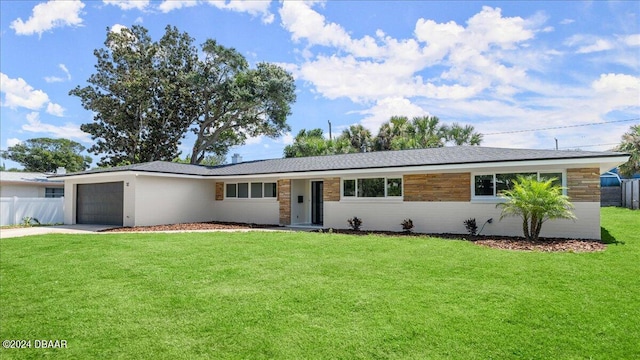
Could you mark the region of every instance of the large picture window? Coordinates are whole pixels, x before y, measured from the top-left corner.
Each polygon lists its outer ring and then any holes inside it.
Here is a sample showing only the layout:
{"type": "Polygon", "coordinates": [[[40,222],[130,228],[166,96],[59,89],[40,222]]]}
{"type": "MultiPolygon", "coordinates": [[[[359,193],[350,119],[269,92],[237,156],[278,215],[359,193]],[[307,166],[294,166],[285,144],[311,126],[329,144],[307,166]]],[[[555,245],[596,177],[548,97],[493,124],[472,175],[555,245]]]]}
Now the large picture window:
{"type": "Polygon", "coordinates": [[[254,182],[250,183],[226,183],[226,198],[250,198],[254,199],[261,198],[275,198],[277,195],[277,186],[275,182],[254,182]]]}
{"type": "Polygon", "coordinates": [[[503,191],[512,189],[514,182],[518,176],[532,176],[537,177],[538,180],[546,180],[555,178],[554,185],[563,186],[564,184],[564,176],[562,172],[526,172],[524,173],[500,173],[475,175],[473,185],[473,196],[477,198],[495,198],[503,191]]]}
{"type": "Polygon", "coordinates": [[[358,179],[347,179],[343,180],[343,197],[371,198],[394,197],[398,197],[402,196],[402,178],[360,178],[358,179]]]}

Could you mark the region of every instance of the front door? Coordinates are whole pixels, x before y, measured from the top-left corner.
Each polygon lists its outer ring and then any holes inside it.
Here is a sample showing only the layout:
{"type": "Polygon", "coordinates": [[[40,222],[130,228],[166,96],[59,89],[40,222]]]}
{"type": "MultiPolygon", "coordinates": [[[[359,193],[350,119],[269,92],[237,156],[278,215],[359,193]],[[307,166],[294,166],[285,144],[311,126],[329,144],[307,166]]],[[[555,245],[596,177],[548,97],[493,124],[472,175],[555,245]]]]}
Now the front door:
{"type": "Polygon", "coordinates": [[[311,189],[312,193],[311,200],[311,218],[312,224],[317,225],[323,225],[323,181],[311,181],[311,189]]]}

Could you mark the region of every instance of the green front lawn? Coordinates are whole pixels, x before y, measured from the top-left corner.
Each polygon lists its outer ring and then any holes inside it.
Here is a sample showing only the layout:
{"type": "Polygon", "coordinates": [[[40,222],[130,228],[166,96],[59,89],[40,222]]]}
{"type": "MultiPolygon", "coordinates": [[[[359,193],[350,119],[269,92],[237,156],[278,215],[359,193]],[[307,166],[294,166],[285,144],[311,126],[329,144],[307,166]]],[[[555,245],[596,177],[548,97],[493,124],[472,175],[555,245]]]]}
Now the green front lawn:
{"type": "Polygon", "coordinates": [[[0,359],[51,356],[57,358],[133,358],[174,359],[219,358],[343,359],[396,358],[434,359],[443,358],[486,359],[525,358],[554,359],[640,359],[640,212],[606,207],[602,212],[605,239],[611,243],[603,253],[541,253],[508,251],[479,247],[469,242],[421,237],[389,237],[304,233],[215,233],[54,235],[0,240],[0,339],[67,340],[67,349],[0,349],[0,359]]]}

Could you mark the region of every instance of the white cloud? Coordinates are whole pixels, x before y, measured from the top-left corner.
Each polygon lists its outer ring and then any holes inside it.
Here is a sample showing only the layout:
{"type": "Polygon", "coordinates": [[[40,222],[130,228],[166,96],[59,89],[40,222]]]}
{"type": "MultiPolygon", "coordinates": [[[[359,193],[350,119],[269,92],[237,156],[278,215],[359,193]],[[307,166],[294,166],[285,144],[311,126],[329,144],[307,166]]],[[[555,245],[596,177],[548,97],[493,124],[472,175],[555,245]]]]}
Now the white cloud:
{"type": "Polygon", "coordinates": [[[45,77],[45,81],[49,83],[62,82],[71,80],[71,75],[67,68],[65,64],[59,64],[59,68],[67,75],[64,79],[63,77],[49,76],[45,77]]]}
{"type": "Polygon", "coordinates": [[[601,104],[603,108],[611,110],[616,109],[633,108],[640,109],[640,77],[629,75],[608,73],[610,74],[601,74],[599,79],[595,80],[592,84],[592,88],[597,92],[597,96],[594,100],[601,104]]]}
{"type": "Polygon", "coordinates": [[[603,39],[597,39],[593,44],[582,46],[578,48],[576,52],[580,54],[584,54],[603,51],[609,50],[613,48],[614,48],[614,46],[610,41],[603,39]]]}
{"type": "Polygon", "coordinates": [[[262,23],[269,24],[273,22],[275,17],[269,10],[272,1],[264,1],[266,0],[258,1],[236,0],[209,0],[208,3],[216,8],[239,12],[246,12],[253,16],[262,16],[262,23]]]}
{"type": "Polygon", "coordinates": [[[622,41],[623,41],[625,45],[632,47],[636,47],[640,46],[640,34],[631,34],[633,35],[629,35],[622,37],[622,41]]]}
{"type": "Polygon", "coordinates": [[[14,109],[21,107],[33,110],[37,110],[41,108],[50,101],[47,94],[41,90],[36,90],[28,84],[23,78],[11,79],[5,74],[0,72],[0,78],[1,92],[5,94],[5,98],[1,105],[14,109]]]}
{"type": "Polygon", "coordinates": [[[49,102],[47,106],[46,111],[48,114],[60,117],[64,116],[64,113],[65,109],[61,106],[58,104],[53,103],[49,102]]]}
{"type": "Polygon", "coordinates": [[[32,10],[32,14],[26,22],[19,18],[10,23],[10,28],[14,29],[17,35],[31,35],[36,33],[40,35],[44,32],[57,27],[70,26],[81,26],[83,21],[79,14],[85,5],[79,0],[72,0],[68,1],[50,1],[36,5],[32,10]]]}
{"type": "Polygon", "coordinates": [[[52,135],[60,138],[75,139],[87,143],[92,141],[88,133],[81,131],[79,126],[74,124],[68,123],[61,126],[43,123],[40,121],[38,112],[31,112],[26,116],[27,124],[22,125],[21,129],[28,132],[41,133],[52,135]]]}
{"type": "Polygon", "coordinates": [[[199,1],[193,0],[165,0],[157,7],[164,13],[166,13],[183,8],[184,7],[192,7],[197,5],[199,1]]]}
{"type": "Polygon", "coordinates": [[[103,3],[116,6],[123,10],[130,10],[134,9],[141,10],[145,10],[149,4],[149,0],[103,0],[103,3]]]}
{"type": "Polygon", "coordinates": [[[575,21],[576,20],[567,18],[560,21],[561,26],[562,25],[566,25],[571,24],[575,22],[575,21]]]}
{"type": "Polygon", "coordinates": [[[110,32],[117,33],[121,32],[122,29],[126,29],[127,27],[123,25],[119,24],[114,24],[114,25],[110,27],[110,32]]]}
{"type": "Polygon", "coordinates": [[[372,108],[358,112],[366,116],[361,122],[362,125],[368,129],[374,134],[376,134],[382,124],[387,121],[393,116],[406,116],[410,119],[417,116],[424,116],[430,114],[419,106],[411,103],[411,101],[405,98],[399,97],[390,97],[379,100],[372,108]]]}
{"type": "Polygon", "coordinates": [[[16,138],[8,138],[6,141],[6,143],[7,147],[11,147],[19,144],[23,142],[20,139],[16,138]]]}

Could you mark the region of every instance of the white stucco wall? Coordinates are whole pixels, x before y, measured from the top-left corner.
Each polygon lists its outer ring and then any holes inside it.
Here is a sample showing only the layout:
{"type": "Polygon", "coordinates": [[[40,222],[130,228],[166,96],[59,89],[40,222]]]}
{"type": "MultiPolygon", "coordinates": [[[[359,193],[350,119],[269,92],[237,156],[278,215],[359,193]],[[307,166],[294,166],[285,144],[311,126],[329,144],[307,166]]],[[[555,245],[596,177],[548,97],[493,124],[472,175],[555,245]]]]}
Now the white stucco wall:
{"type": "Polygon", "coordinates": [[[291,186],[291,224],[307,224],[311,222],[311,189],[310,185],[311,181],[306,179],[293,179],[291,186]],[[303,196],[303,203],[298,203],[298,196],[303,196]]]}
{"type": "Polygon", "coordinates": [[[226,199],[222,201],[215,201],[212,220],[226,222],[231,222],[250,223],[275,225],[279,223],[279,202],[274,198],[252,199],[226,199]]]}
{"type": "MultiPolygon", "coordinates": [[[[18,185],[11,184],[0,186],[0,197],[21,197],[28,198],[45,197],[45,187],[34,185],[18,185]]],[[[61,187],[59,186],[49,186],[52,187],[61,187]]]]}
{"type": "Polygon", "coordinates": [[[215,182],[212,180],[196,178],[165,177],[140,175],[135,177],[135,226],[141,226],[210,221],[214,220],[213,210],[215,198],[215,182]]]}
{"type": "MultiPolygon", "coordinates": [[[[444,202],[412,202],[371,200],[355,201],[343,201],[337,202],[325,202],[324,227],[343,228],[348,228],[347,219],[357,216],[363,220],[362,230],[383,230],[402,231],[401,222],[407,218],[411,218],[415,226],[414,231],[424,233],[466,233],[463,221],[474,217],[480,229],[487,219],[493,218],[494,222],[485,226],[482,234],[517,236],[522,236],[522,223],[520,218],[506,218],[499,222],[500,209],[496,208],[494,203],[444,202]]],[[[550,220],[543,225],[541,236],[548,237],[581,238],[600,239],[600,204],[595,202],[590,203],[576,203],[574,212],[578,219],[574,222],[570,220],[550,220]]]]}

